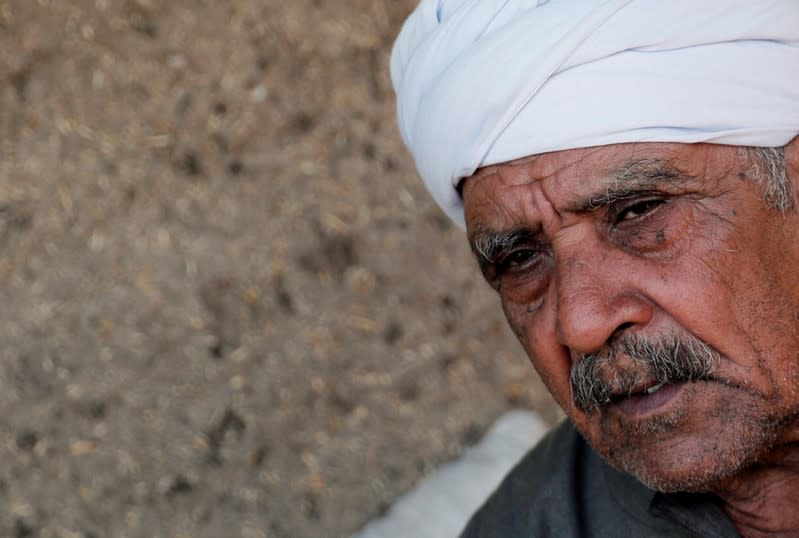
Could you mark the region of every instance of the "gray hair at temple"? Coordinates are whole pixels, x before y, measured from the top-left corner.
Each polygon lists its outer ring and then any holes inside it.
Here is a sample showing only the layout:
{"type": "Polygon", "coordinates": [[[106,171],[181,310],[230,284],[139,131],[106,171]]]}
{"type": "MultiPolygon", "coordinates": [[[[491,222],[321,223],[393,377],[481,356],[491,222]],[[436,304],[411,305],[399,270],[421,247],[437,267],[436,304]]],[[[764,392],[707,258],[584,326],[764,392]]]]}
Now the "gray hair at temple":
{"type": "Polygon", "coordinates": [[[754,163],[749,171],[751,178],[762,185],[764,192],[764,201],[772,208],[784,212],[793,207],[793,194],[791,184],[787,177],[784,148],[780,147],[751,147],[743,148],[754,163]]]}

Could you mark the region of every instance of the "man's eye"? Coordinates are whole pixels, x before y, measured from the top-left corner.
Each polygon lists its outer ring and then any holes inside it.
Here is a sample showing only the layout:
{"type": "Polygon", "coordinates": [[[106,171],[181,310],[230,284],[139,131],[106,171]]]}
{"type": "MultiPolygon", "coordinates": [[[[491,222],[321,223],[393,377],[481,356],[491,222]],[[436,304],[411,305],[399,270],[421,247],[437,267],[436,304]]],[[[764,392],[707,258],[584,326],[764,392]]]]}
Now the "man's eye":
{"type": "Polygon", "coordinates": [[[664,203],[666,202],[661,199],[649,199],[635,202],[621,209],[615,216],[614,221],[617,223],[627,220],[635,219],[648,213],[664,203]]]}
{"type": "Polygon", "coordinates": [[[500,274],[508,270],[512,271],[516,269],[522,269],[528,266],[535,261],[538,251],[534,249],[519,249],[509,253],[508,255],[502,258],[499,264],[499,270],[500,274]]]}

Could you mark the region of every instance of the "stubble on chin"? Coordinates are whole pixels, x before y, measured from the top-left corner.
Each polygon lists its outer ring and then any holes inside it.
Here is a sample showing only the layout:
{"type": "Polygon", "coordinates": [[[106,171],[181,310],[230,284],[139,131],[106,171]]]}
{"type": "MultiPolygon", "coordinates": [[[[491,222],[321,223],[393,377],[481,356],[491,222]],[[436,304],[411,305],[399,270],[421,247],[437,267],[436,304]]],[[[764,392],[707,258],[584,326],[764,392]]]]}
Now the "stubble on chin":
{"type": "Polygon", "coordinates": [[[642,420],[625,420],[602,409],[598,415],[599,427],[595,438],[585,432],[584,436],[599,454],[612,466],[635,477],[650,489],[663,492],[706,492],[717,491],[768,452],[777,438],[777,427],[773,418],[760,421],[738,416],[739,421],[730,423],[715,435],[712,427],[695,434],[683,432],[690,417],[683,410],[642,420]]]}

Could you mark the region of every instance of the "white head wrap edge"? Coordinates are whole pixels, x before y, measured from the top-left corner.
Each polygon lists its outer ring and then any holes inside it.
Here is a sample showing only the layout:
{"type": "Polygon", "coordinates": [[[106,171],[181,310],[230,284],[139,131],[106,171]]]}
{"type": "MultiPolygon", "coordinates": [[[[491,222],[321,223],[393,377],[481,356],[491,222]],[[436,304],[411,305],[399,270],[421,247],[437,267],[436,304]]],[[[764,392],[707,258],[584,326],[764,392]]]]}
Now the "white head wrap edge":
{"type": "Polygon", "coordinates": [[[551,151],[626,142],[697,142],[757,146],[783,146],[799,133],[799,4],[794,0],[702,0],[553,0],[535,3],[528,0],[423,0],[404,25],[392,53],[391,74],[397,96],[398,123],[404,140],[414,157],[420,175],[439,205],[455,222],[463,226],[463,204],[456,189],[460,180],[473,174],[480,167],[551,151]]]}

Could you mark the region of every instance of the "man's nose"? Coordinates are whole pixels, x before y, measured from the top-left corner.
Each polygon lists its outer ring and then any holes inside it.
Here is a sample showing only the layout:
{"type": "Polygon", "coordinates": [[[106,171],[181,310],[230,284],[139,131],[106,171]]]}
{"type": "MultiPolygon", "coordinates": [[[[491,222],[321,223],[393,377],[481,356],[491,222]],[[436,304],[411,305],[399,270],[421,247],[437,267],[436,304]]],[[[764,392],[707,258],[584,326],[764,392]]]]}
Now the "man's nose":
{"type": "Polygon", "coordinates": [[[599,256],[598,251],[594,253],[583,251],[582,255],[569,257],[558,262],[556,278],[557,308],[556,333],[562,344],[570,349],[572,356],[598,351],[615,335],[627,330],[645,327],[653,317],[653,305],[635,285],[635,274],[629,265],[618,260],[624,255],[599,256]]]}

